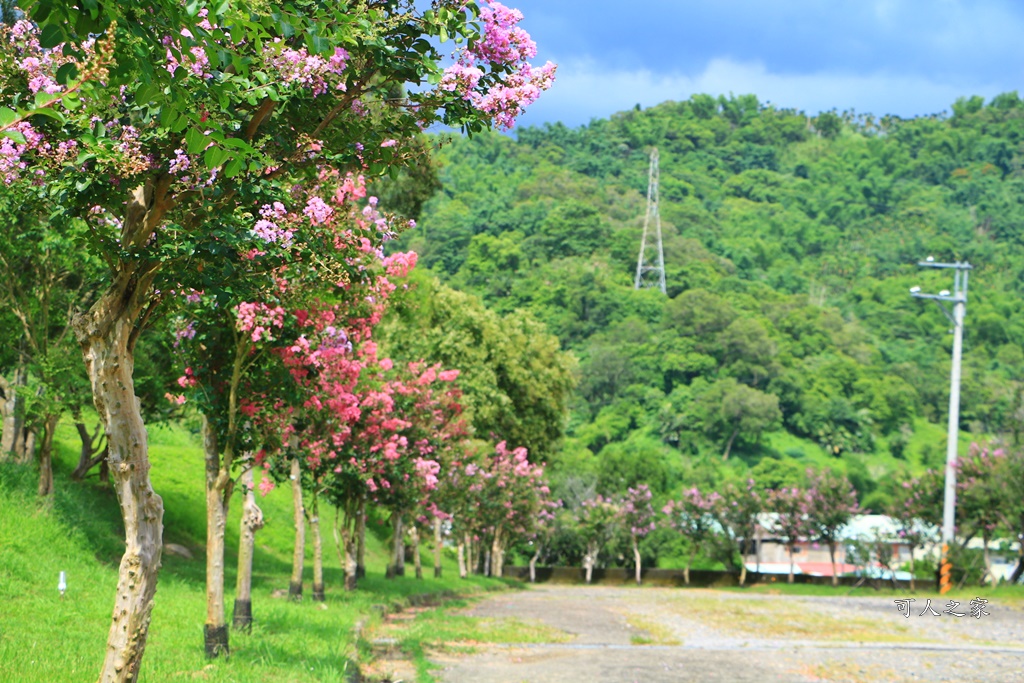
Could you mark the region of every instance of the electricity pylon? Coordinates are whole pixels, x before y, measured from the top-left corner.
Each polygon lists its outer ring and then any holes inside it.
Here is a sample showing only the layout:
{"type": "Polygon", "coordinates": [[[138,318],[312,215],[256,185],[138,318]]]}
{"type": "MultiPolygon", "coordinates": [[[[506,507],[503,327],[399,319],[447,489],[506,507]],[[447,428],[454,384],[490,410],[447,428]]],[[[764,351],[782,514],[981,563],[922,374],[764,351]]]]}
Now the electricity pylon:
{"type": "Polygon", "coordinates": [[[659,159],[658,148],[651,150],[650,160],[647,205],[640,251],[638,258],[635,282],[635,289],[658,287],[662,293],[666,294],[666,287],[663,246],[659,206],[659,159]],[[649,239],[649,232],[653,223],[654,229],[653,240],[649,239]]]}

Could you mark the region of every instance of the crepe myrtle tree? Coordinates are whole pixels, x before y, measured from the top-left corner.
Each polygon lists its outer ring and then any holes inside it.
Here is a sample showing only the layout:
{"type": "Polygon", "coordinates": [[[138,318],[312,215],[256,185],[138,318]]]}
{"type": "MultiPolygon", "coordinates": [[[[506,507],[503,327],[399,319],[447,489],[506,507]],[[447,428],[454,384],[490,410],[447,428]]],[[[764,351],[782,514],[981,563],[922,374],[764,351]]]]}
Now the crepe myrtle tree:
{"type": "Polygon", "coordinates": [[[417,135],[437,120],[473,132],[494,125],[505,127],[552,82],[555,66],[531,67],[536,46],[517,24],[522,15],[499,4],[441,0],[422,10],[411,2],[295,3],[279,7],[241,0],[218,2],[80,3],[67,0],[29,0],[22,5],[26,18],[0,30],[0,182],[31,182],[52,207],[51,228],[59,232],[72,220],[93,219],[88,249],[107,263],[106,284],[93,305],[74,319],[73,328],[82,350],[96,406],[108,435],[110,472],[124,517],[126,544],[100,681],[137,680],[147,638],[162,544],[162,499],[151,489],[146,431],[133,388],[133,349],[140,333],[176,287],[203,290],[191,277],[215,270],[226,287],[246,275],[235,271],[225,257],[259,223],[259,207],[279,201],[288,206],[289,190],[324,167],[377,175],[413,161],[417,135]],[[445,68],[441,42],[458,40],[453,64],[445,68]],[[249,223],[219,219],[249,213],[249,223]]]}
{"type": "Polygon", "coordinates": [[[907,478],[899,483],[887,512],[896,524],[898,537],[909,545],[910,559],[910,591],[916,590],[915,567],[915,552],[927,543],[934,543],[937,539],[937,530],[941,521],[942,485],[933,469],[918,477],[907,478]]]}
{"type": "Polygon", "coordinates": [[[622,524],[629,533],[634,557],[635,569],[635,578],[637,585],[641,584],[642,567],[639,544],[640,540],[656,528],[655,513],[651,503],[652,493],[646,484],[642,484],[634,488],[628,488],[626,495],[622,497],[621,506],[622,524]]]}
{"type": "MultiPolygon", "coordinates": [[[[371,245],[390,230],[372,197],[362,208],[357,203],[365,194],[362,177],[343,176],[323,168],[315,182],[293,188],[294,211],[279,202],[261,207],[260,219],[248,244],[223,258],[238,272],[248,273],[231,287],[224,287],[215,276],[204,283],[205,290],[183,292],[185,301],[174,341],[187,365],[178,381],[203,415],[207,506],[207,592],[206,653],[211,657],[228,650],[224,602],[224,534],[229,503],[235,486],[235,461],[242,452],[251,452],[262,445],[257,421],[249,419],[258,410],[255,401],[296,403],[298,389],[288,378],[277,346],[303,343],[310,318],[303,305],[319,301],[316,297],[346,301],[333,307],[347,311],[338,323],[361,329],[366,319],[378,320],[383,300],[382,290],[394,289],[384,274],[383,260],[371,245]],[[299,235],[307,250],[295,246],[299,235]]],[[[326,325],[316,330],[320,356],[347,342],[344,330],[326,325]]],[[[312,488],[314,545],[319,548],[316,487],[312,488]]],[[[322,581],[314,581],[314,592],[322,591],[322,581]]],[[[186,399],[184,394],[170,397],[175,403],[186,399]]],[[[307,451],[312,447],[307,438],[302,445],[307,451]]]]}
{"type": "Polygon", "coordinates": [[[811,496],[807,490],[799,487],[794,486],[770,490],[768,494],[768,509],[775,514],[773,530],[787,547],[790,563],[788,583],[794,583],[794,552],[796,543],[814,530],[810,524],[809,514],[812,502],[811,496]]]}
{"type": "Polygon", "coordinates": [[[684,569],[684,581],[687,586],[690,582],[690,569],[696,556],[716,535],[716,522],[713,512],[720,499],[718,492],[704,493],[694,486],[685,491],[678,501],[671,500],[661,509],[667,518],[669,526],[680,532],[688,541],[689,551],[684,569]]]}
{"type": "Polygon", "coordinates": [[[758,526],[758,517],[765,509],[765,501],[753,478],[748,478],[742,486],[730,481],[723,487],[721,495],[714,506],[714,515],[721,529],[725,541],[730,547],[729,555],[739,554],[740,558],[740,567],[739,584],[745,585],[747,571],[746,566],[746,556],[753,550],[758,526]]]}
{"type": "Polygon", "coordinates": [[[583,562],[585,574],[585,580],[587,584],[591,583],[593,570],[597,562],[599,554],[606,544],[614,537],[619,530],[621,522],[621,506],[615,501],[598,495],[593,498],[584,501],[575,511],[576,524],[585,546],[585,552],[583,562]]]}
{"type": "Polygon", "coordinates": [[[832,586],[838,585],[835,557],[840,533],[854,515],[860,512],[856,491],[845,475],[829,469],[819,472],[809,469],[806,473],[808,482],[807,493],[809,500],[807,511],[807,523],[809,532],[827,545],[832,569],[832,586]]]}

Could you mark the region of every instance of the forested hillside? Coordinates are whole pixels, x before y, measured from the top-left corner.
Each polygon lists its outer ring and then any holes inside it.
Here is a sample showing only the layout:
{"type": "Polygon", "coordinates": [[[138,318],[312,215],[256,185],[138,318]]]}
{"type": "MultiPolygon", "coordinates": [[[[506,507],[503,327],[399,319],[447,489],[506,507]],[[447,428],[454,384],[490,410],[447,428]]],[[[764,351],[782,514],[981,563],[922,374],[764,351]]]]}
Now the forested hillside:
{"type": "Polygon", "coordinates": [[[557,472],[599,479],[601,488],[617,488],[643,479],[664,490],[688,470],[702,476],[725,465],[739,472],[750,466],[768,485],[797,475],[811,458],[847,470],[868,506],[886,496],[876,483],[893,469],[920,470],[943,462],[951,338],[948,321],[936,305],[909,296],[913,284],[935,293],[952,285],[948,272],[921,271],[915,264],[927,255],[974,264],[967,315],[961,425],[970,440],[1018,431],[1024,361],[1021,292],[1024,285],[1024,153],[1024,103],[1012,92],[986,103],[980,98],[959,100],[950,116],[907,120],[826,113],[814,118],[762,104],[753,96],[714,99],[708,95],[626,112],[575,130],[560,125],[521,130],[516,140],[496,134],[456,140],[440,153],[442,190],[426,203],[420,224],[402,238],[447,285],[481,297],[486,306],[504,315],[521,308],[544,323],[579,360],[578,382],[565,441],[552,458],[557,472]],[[662,215],[668,293],[632,289],[645,208],[649,151],[660,149],[662,215]]]}

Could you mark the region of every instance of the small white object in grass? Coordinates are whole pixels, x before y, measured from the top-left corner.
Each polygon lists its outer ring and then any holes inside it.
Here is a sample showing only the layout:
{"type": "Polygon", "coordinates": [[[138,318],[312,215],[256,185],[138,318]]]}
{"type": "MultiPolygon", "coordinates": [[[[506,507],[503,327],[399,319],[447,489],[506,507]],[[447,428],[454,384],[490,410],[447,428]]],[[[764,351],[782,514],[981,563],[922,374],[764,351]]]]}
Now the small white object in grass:
{"type": "Polygon", "coordinates": [[[920,286],[915,286],[911,288],[910,287],[910,292],[913,293],[918,293],[922,290],[920,286]]]}
{"type": "Polygon", "coordinates": [[[934,262],[934,257],[932,256],[928,256],[926,259],[927,262],[934,262]]]}
{"type": "Polygon", "coordinates": [[[950,295],[950,291],[948,290],[944,290],[940,291],[940,293],[941,296],[948,296],[950,295]]]}
{"type": "Polygon", "coordinates": [[[67,588],[66,577],[66,571],[61,571],[59,575],[58,589],[60,593],[61,597],[63,597],[67,588]]]}

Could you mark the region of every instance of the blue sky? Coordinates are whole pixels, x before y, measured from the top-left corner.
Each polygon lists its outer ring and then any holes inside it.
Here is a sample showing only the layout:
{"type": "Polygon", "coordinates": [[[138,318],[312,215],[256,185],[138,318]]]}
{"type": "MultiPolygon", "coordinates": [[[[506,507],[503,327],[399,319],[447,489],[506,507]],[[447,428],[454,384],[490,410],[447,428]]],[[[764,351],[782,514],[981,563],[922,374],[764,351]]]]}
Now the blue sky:
{"type": "Polygon", "coordinates": [[[538,64],[548,59],[560,64],[556,85],[531,107],[519,126],[561,121],[573,127],[639,105],[649,107],[666,100],[683,100],[695,93],[752,94],[779,107],[794,108],[812,114],[831,109],[908,117],[946,111],[959,96],[980,95],[990,98],[1003,91],[1024,90],[1024,2],[1004,0],[635,0],[631,3],[602,0],[504,0],[525,13],[522,25],[539,44],[538,64]]]}

